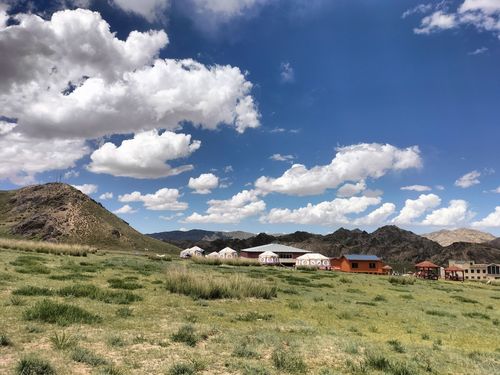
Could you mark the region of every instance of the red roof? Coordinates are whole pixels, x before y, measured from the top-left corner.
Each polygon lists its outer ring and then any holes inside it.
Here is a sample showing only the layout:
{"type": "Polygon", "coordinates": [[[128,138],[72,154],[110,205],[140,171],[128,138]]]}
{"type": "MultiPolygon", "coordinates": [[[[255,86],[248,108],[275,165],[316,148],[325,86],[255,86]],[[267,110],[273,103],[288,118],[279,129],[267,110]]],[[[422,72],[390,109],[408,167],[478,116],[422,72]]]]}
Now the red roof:
{"type": "Polygon", "coordinates": [[[429,261],[424,261],[417,264],[416,265],[417,268],[440,268],[437,265],[429,261]]]}
{"type": "Polygon", "coordinates": [[[451,267],[445,268],[445,271],[452,272],[462,271],[463,273],[463,269],[459,267],[455,266],[449,266],[451,267]]]}

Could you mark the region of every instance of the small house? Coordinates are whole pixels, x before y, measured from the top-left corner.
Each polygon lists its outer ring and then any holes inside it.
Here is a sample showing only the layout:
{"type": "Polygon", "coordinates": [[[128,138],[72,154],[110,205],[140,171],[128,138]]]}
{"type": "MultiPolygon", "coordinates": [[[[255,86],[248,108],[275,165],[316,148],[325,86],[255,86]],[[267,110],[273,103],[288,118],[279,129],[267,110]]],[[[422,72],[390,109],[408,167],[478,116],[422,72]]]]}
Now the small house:
{"type": "Polygon", "coordinates": [[[258,255],[259,264],[260,263],[264,265],[277,265],[280,263],[279,256],[275,253],[270,251],[266,251],[258,255]]]}
{"type": "Polygon", "coordinates": [[[219,258],[220,256],[221,255],[217,252],[213,252],[209,253],[206,257],[213,258],[219,258]]]}
{"type": "Polygon", "coordinates": [[[180,257],[183,258],[190,258],[196,256],[203,256],[204,250],[197,246],[194,246],[194,247],[183,250],[180,253],[180,257]]]}
{"type": "Polygon", "coordinates": [[[344,255],[338,258],[331,258],[331,268],[337,270],[344,272],[360,273],[375,274],[383,274],[385,273],[383,268],[385,265],[383,261],[378,257],[374,255],[351,254],[349,255],[344,255]]]}
{"type": "Polygon", "coordinates": [[[307,253],[311,253],[311,251],[306,250],[290,246],[274,243],[240,250],[240,257],[254,259],[260,258],[260,255],[267,251],[275,253],[279,258],[279,264],[292,267],[296,264],[296,258],[307,253]]]}

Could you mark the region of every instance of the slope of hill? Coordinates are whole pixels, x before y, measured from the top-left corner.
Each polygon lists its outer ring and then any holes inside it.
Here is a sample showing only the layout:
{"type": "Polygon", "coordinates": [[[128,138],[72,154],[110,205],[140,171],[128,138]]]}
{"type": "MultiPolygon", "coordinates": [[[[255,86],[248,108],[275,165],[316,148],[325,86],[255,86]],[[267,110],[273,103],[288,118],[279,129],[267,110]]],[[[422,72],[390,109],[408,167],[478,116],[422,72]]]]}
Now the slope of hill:
{"type": "Polygon", "coordinates": [[[86,244],[100,248],[122,250],[143,250],[147,249],[158,252],[177,251],[176,247],[143,235],[131,227],[124,221],[108,211],[103,206],[69,185],[60,183],[49,183],[49,184],[29,186],[18,190],[8,191],[0,191],[0,235],[55,242],[86,244]]]}
{"type": "Polygon", "coordinates": [[[413,263],[428,259],[443,265],[447,264],[448,259],[456,259],[473,260],[477,262],[491,262],[500,260],[500,250],[488,244],[481,244],[459,243],[444,247],[433,241],[409,231],[403,230],[395,226],[384,226],[371,233],[357,229],[351,230],[341,228],[332,234],[324,235],[313,234],[305,232],[297,232],[277,237],[262,233],[254,237],[242,240],[236,239],[219,239],[212,241],[171,241],[176,245],[184,248],[197,245],[209,252],[216,251],[228,246],[237,250],[277,242],[320,253],[330,257],[334,257],[349,253],[374,254],[392,263],[413,263]]]}
{"type": "Polygon", "coordinates": [[[227,232],[217,231],[209,231],[205,230],[193,229],[194,230],[182,231],[179,230],[175,231],[170,231],[148,234],[148,236],[155,238],[159,240],[170,241],[213,241],[219,239],[247,239],[256,235],[248,232],[238,231],[227,232]]]}
{"type": "Polygon", "coordinates": [[[422,236],[439,243],[442,246],[448,246],[452,244],[457,242],[480,243],[485,243],[493,240],[496,238],[492,234],[476,230],[465,228],[459,228],[461,229],[449,230],[444,229],[439,231],[423,234],[422,236]]]}
{"type": "Polygon", "coordinates": [[[484,243],[484,245],[492,247],[499,249],[500,249],[500,237],[486,243],[484,243]]]}

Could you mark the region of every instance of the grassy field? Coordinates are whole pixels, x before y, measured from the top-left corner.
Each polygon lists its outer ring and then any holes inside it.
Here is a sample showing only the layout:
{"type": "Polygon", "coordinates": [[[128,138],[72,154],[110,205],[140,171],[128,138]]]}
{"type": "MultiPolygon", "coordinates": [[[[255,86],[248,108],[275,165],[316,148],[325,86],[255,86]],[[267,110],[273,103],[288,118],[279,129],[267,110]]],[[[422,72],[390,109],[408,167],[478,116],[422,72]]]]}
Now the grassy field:
{"type": "Polygon", "coordinates": [[[427,282],[402,283],[401,279],[367,275],[355,275],[313,271],[298,271],[251,266],[217,265],[195,263],[188,260],[158,261],[143,257],[98,253],[80,257],[30,253],[9,249],[0,249],[0,374],[117,374],[352,374],[500,374],[500,286],[473,283],[427,282]]]}

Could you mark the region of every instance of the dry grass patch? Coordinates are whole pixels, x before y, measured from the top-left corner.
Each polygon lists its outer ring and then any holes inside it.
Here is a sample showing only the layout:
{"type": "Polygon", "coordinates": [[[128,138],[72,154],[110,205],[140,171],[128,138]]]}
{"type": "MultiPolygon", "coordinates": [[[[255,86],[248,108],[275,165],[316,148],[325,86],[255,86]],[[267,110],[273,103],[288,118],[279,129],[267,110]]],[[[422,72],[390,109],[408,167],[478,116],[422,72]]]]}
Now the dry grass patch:
{"type": "Polygon", "coordinates": [[[64,244],[45,242],[0,238],[0,248],[40,253],[61,255],[82,256],[86,256],[97,252],[97,249],[87,245],[69,244],[64,244]]]}

